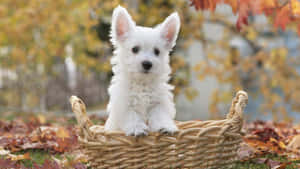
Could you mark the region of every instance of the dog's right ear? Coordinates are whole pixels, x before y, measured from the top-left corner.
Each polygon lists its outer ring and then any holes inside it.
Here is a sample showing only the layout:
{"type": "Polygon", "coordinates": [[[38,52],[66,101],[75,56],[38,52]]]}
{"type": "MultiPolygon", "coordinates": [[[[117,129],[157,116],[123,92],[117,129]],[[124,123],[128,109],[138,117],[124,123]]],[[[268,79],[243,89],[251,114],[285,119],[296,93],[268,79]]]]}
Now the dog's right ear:
{"type": "Polygon", "coordinates": [[[130,15],[128,13],[126,9],[120,6],[119,6],[114,9],[112,19],[111,31],[112,40],[113,42],[124,41],[134,29],[135,25],[135,23],[132,19],[130,15]]]}

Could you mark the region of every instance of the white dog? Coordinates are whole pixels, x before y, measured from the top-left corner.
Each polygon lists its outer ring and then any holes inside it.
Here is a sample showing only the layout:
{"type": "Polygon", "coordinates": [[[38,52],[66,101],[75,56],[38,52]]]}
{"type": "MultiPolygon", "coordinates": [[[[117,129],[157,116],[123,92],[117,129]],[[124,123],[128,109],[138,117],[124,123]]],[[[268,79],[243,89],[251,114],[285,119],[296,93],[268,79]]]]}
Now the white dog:
{"type": "Polygon", "coordinates": [[[180,18],[176,12],[171,15],[161,24],[154,28],[137,26],[128,13],[125,8],[120,6],[114,9],[112,20],[111,41],[115,48],[114,55],[111,60],[112,68],[114,75],[111,82],[111,85],[108,90],[110,97],[109,103],[107,109],[109,116],[105,126],[105,131],[122,130],[128,135],[138,136],[141,135],[147,135],[148,131],[157,131],[165,133],[173,133],[178,130],[173,120],[175,116],[176,112],[171,91],[174,88],[168,82],[170,78],[171,69],[169,65],[169,53],[175,44],[180,27],[180,18]]]}

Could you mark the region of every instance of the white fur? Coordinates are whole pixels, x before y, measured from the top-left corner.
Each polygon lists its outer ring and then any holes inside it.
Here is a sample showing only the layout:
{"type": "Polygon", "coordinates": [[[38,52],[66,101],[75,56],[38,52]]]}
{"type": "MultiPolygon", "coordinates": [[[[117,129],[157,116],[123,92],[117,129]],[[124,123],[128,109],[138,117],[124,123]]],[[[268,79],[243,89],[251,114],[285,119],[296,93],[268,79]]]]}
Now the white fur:
{"type": "Polygon", "coordinates": [[[174,13],[167,18],[163,23],[154,28],[137,26],[124,7],[119,6],[113,11],[112,23],[111,40],[115,48],[114,55],[111,60],[112,68],[114,75],[112,79],[111,84],[108,90],[110,97],[109,103],[107,107],[107,111],[109,115],[108,119],[105,125],[105,130],[110,131],[119,130],[123,131],[128,135],[146,135],[148,131],[157,131],[173,133],[178,130],[173,120],[176,114],[175,106],[173,100],[173,95],[170,91],[174,88],[168,82],[170,78],[171,69],[169,65],[169,54],[176,41],[180,26],[180,20],[178,14],[174,13]],[[148,73],[143,72],[142,62],[146,60],[154,64],[148,73]],[[140,46],[140,51],[136,54],[132,52],[133,46],[140,46]],[[154,55],[154,48],[158,48],[160,52],[159,56],[154,55]]]}

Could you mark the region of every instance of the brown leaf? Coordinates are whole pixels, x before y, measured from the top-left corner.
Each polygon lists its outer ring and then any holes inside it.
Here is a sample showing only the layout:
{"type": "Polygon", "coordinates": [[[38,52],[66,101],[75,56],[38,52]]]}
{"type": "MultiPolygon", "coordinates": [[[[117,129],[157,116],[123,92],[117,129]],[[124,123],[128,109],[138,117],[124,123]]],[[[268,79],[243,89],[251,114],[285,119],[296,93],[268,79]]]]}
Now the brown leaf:
{"type": "Polygon", "coordinates": [[[15,161],[13,161],[9,159],[4,159],[0,158],[0,163],[1,169],[26,169],[24,166],[19,164],[15,161]]]}

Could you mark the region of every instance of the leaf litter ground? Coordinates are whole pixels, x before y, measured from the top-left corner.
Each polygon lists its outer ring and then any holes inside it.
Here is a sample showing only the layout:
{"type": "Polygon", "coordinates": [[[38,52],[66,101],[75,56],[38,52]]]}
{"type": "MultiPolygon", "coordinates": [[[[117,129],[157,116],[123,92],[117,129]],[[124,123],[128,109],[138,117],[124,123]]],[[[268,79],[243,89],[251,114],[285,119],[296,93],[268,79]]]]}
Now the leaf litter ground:
{"type": "MultiPolygon", "coordinates": [[[[19,114],[9,112],[1,114],[0,125],[0,163],[1,169],[11,168],[22,169],[27,169],[31,168],[38,169],[67,169],[71,168],[78,169],[85,169],[89,168],[87,159],[78,149],[77,134],[79,130],[76,126],[76,121],[74,117],[70,116],[38,114],[40,115],[24,113],[19,114]]],[[[300,168],[300,125],[293,125],[289,123],[279,123],[268,121],[255,121],[250,123],[246,123],[243,128],[244,136],[244,141],[238,153],[239,157],[236,168],[275,169],[287,169],[300,168]]],[[[96,124],[103,124],[105,120],[94,115],[92,118],[96,124]]]]}

